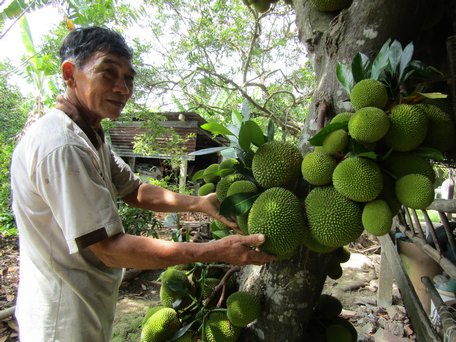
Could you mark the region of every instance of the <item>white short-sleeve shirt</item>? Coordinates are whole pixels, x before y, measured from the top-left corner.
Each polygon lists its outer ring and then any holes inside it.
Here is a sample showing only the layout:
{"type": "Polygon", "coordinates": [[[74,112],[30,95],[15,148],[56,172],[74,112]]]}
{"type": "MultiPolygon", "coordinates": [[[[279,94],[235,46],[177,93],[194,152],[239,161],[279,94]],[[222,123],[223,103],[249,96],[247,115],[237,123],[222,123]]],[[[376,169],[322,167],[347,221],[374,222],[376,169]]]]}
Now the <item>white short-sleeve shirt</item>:
{"type": "Polygon", "coordinates": [[[123,270],[105,267],[86,246],[124,231],[116,206],[117,199],[135,190],[140,183],[127,164],[114,154],[105,142],[97,150],[87,136],[76,123],[61,111],[54,109],[31,126],[14,151],[11,166],[11,182],[13,201],[13,209],[19,231],[20,251],[20,275],[16,310],[21,342],[60,341],[82,342],[109,341],[111,334],[117,296],[123,270]]]}

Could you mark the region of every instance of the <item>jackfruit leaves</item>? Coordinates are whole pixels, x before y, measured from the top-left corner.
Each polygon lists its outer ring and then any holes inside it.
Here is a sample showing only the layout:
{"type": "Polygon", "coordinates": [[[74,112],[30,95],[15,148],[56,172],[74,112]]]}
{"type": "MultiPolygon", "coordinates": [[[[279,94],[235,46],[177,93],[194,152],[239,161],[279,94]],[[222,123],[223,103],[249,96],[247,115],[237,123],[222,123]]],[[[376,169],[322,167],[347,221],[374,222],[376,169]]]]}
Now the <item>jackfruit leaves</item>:
{"type": "Polygon", "coordinates": [[[388,65],[389,61],[388,54],[389,45],[392,39],[388,39],[382,47],[372,63],[371,72],[370,78],[377,80],[378,80],[381,73],[385,70],[388,65]]]}
{"type": "Polygon", "coordinates": [[[343,129],[347,130],[348,125],[348,121],[344,122],[339,122],[331,123],[323,127],[318,133],[308,140],[308,142],[314,146],[322,146],[323,142],[327,135],[339,129],[343,129]]]}
{"type": "Polygon", "coordinates": [[[211,233],[213,237],[215,240],[223,238],[230,235],[232,234],[228,228],[224,228],[218,225],[214,222],[212,222],[211,225],[211,233]]]}
{"type": "Polygon", "coordinates": [[[234,166],[233,164],[233,169],[235,172],[240,174],[244,176],[248,180],[252,181],[254,183],[259,187],[259,186],[253,175],[251,168],[246,167],[240,164],[235,164],[234,166]]]}
{"type": "Polygon", "coordinates": [[[223,200],[220,206],[220,214],[227,217],[233,217],[245,214],[249,211],[253,204],[260,194],[260,192],[242,192],[244,193],[239,193],[232,195],[228,197],[223,200]]]}
{"type": "Polygon", "coordinates": [[[269,142],[274,140],[275,127],[273,122],[271,118],[268,123],[267,132],[267,141],[269,142]]]}
{"type": "Polygon", "coordinates": [[[265,138],[261,129],[254,121],[248,120],[242,124],[239,133],[238,141],[239,145],[243,150],[247,151],[251,151],[251,146],[252,142],[255,146],[260,146],[265,143],[265,138]]]}
{"type": "Polygon", "coordinates": [[[211,133],[215,136],[220,135],[228,136],[229,135],[236,135],[224,126],[218,123],[214,122],[209,122],[202,125],[201,126],[202,129],[206,130],[211,133]]]}
{"type": "Polygon", "coordinates": [[[371,65],[370,61],[368,57],[362,53],[358,53],[354,58],[352,62],[351,68],[353,76],[355,83],[357,83],[362,80],[369,78],[370,78],[371,65]]]}
{"type": "Polygon", "coordinates": [[[228,146],[223,146],[219,147],[216,147],[208,148],[191,152],[191,153],[188,154],[191,156],[196,156],[210,154],[219,152],[231,148],[228,146]]]}
{"type": "Polygon", "coordinates": [[[178,330],[170,339],[169,341],[175,341],[184,335],[191,327],[197,320],[194,320],[192,321],[183,327],[178,330]]]}
{"type": "Polygon", "coordinates": [[[444,159],[442,152],[434,148],[426,147],[419,147],[413,151],[414,153],[415,154],[423,158],[442,162],[444,159]]]}
{"type": "Polygon", "coordinates": [[[355,82],[353,78],[352,72],[350,67],[347,65],[338,62],[336,66],[336,75],[339,82],[349,95],[354,86],[355,82]]]}

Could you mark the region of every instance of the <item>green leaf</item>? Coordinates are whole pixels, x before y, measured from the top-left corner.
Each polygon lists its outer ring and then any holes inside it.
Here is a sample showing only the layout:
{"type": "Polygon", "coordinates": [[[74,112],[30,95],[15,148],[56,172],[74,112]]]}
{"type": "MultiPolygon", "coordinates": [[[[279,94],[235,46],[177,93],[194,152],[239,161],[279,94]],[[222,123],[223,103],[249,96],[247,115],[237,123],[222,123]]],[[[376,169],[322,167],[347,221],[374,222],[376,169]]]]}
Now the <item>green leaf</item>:
{"type": "Polygon", "coordinates": [[[214,122],[209,122],[202,125],[201,124],[201,128],[208,131],[214,135],[214,136],[221,135],[226,135],[224,136],[230,135],[234,135],[233,133],[224,126],[218,123],[214,122]]]}
{"type": "Polygon", "coordinates": [[[366,152],[362,152],[356,155],[359,157],[365,157],[363,158],[374,160],[374,161],[377,160],[378,155],[374,152],[373,151],[370,151],[366,152]]]}
{"type": "Polygon", "coordinates": [[[267,141],[269,142],[274,140],[275,129],[274,124],[271,118],[268,123],[267,132],[267,141]]]}
{"type": "Polygon", "coordinates": [[[232,217],[245,214],[249,211],[254,202],[260,194],[259,192],[247,192],[245,193],[238,193],[228,197],[223,200],[220,206],[220,213],[226,217],[232,217]]]}
{"type": "Polygon", "coordinates": [[[235,110],[234,109],[231,116],[233,125],[239,127],[241,126],[243,119],[242,115],[239,111],[235,110]]]}
{"type": "Polygon", "coordinates": [[[329,124],[324,127],[314,136],[307,141],[314,146],[320,146],[324,143],[323,142],[327,135],[339,129],[347,129],[348,125],[347,121],[343,122],[338,122],[329,124]]]}
{"type": "Polygon", "coordinates": [[[399,70],[399,81],[402,82],[402,78],[406,69],[411,61],[414,51],[414,47],[412,42],[406,46],[401,55],[399,70]]]}
{"type": "Polygon", "coordinates": [[[346,91],[349,95],[355,83],[351,69],[349,66],[338,62],[336,66],[336,75],[338,80],[341,85],[346,91]]]}
{"type": "Polygon", "coordinates": [[[417,60],[414,60],[410,62],[409,67],[413,70],[416,77],[419,77],[423,79],[430,80],[434,79],[435,78],[441,78],[445,76],[440,72],[440,71],[433,67],[427,65],[422,62],[417,60]]]}
{"type": "Polygon", "coordinates": [[[382,47],[374,60],[372,64],[371,73],[371,78],[374,79],[378,80],[383,71],[387,68],[388,64],[388,55],[390,39],[389,38],[382,47]]]}
{"type": "Polygon", "coordinates": [[[245,151],[249,151],[252,140],[252,133],[249,129],[245,124],[242,124],[241,128],[239,132],[238,142],[240,147],[245,151]]]}
{"type": "Polygon", "coordinates": [[[191,182],[194,182],[198,180],[203,178],[204,169],[200,170],[198,170],[193,176],[191,180],[193,181],[191,182]]]}
{"type": "Polygon", "coordinates": [[[258,124],[251,120],[249,120],[244,123],[244,125],[251,133],[251,141],[254,145],[259,147],[260,146],[265,143],[265,138],[262,130],[258,124]]]}
{"type": "Polygon", "coordinates": [[[197,320],[194,320],[192,321],[183,327],[181,328],[173,335],[169,341],[175,341],[184,335],[197,320]]]}
{"type": "Polygon", "coordinates": [[[251,115],[249,104],[248,100],[246,99],[245,98],[242,104],[242,113],[243,121],[246,121],[250,119],[251,115]]]}
{"type": "Polygon", "coordinates": [[[211,225],[211,233],[214,239],[220,239],[225,237],[231,235],[229,229],[225,228],[226,229],[221,228],[213,221],[211,225]]]}
{"type": "Polygon", "coordinates": [[[221,147],[216,147],[208,148],[191,152],[187,155],[191,156],[194,156],[205,155],[219,152],[224,150],[230,148],[229,146],[219,146],[221,147]]]}
{"type": "Polygon", "coordinates": [[[423,158],[435,160],[433,161],[440,161],[440,162],[444,160],[444,156],[443,156],[442,152],[434,148],[426,147],[419,147],[413,151],[413,153],[423,158]]]}
{"type": "Polygon", "coordinates": [[[438,92],[428,93],[425,93],[418,92],[416,93],[426,98],[433,99],[441,99],[448,98],[448,96],[449,95],[438,92]]]}
{"type": "Polygon", "coordinates": [[[249,180],[257,184],[257,182],[254,177],[251,169],[248,168],[240,164],[236,164],[234,165],[233,166],[233,170],[237,173],[241,174],[247,178],[249,180]]]}
{"type": "Polygon", "coordinates": [[[356,83],[362,80],[370,77],[370,63],[369,58],[365,55],[361,53],[358,53],[353,59],[351,67],[353,78],[355,82],[356,83]]]}
{"type": "Polygon", "coordinates": [[[397,75],[397,70],[401,60],[402,51],[402,47],[400,43],[396,40],[391,44],[389,51],[389,61],[391,69],[390,71],[391,71],[394,76],[397,75]]]}

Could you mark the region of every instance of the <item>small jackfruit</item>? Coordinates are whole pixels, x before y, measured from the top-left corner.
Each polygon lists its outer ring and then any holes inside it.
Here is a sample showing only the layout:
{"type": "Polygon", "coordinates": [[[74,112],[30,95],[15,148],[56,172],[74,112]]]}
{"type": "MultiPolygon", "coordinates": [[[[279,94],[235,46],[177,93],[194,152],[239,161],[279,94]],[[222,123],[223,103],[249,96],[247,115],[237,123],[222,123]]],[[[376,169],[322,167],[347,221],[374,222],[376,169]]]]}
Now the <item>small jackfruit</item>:
{"type": "Polygon", "coordinates": [[[240,328],[235,326],[229,321],[227,317],[226,312],[220,311],[211,311],[208,315],[204,321],[204,327],[203,329],[205,337],[205,341],[210,342],[235,342],[238,338],[240,334],[240,328]]]}
{"type": "Polygon", "coordinates": [[[433,184],[427,177],[420,174],[408,174],[398,179],[395,184],[395,191],[398,199],[406,206],[413,209],[424,209],[429,206],[432,202],[435,196],[433,184]]]}
{"type": "Polygon", "coordinates": [[[235,182],[240,180],[244,180],[247,178],[243,175],[238,173],[234,173],[226,176],[221,179],[217,184],[216,189],[216,193],[217,197],[221,203],[227,196],[227,193],[230,186],[235,182]]]}
{"type": "Polygon", "coordinates": [[[240,193],[251,192],[255,192],[258,190],[256,185],[252,181],[246,180],[240,180],[232,183],[228,189],[226,197],[227,196],[228,197],[235,194],[240,193]]]}
{"type": "Polygon", "coordinates": [[[352,157],[344,160],[337,165],[333,173],[333,184],[336,190],[351,200],[359,202],[368,202],[376,198],[381,193],[383,186],[383,177],[379,167],[375,162],[361,157],[352,157]]]}
{"type": "Polygon", "coordinates": [[[203,185],[198,189],[198,196],[204,196],[215,191],[215,187],[214,183],[207,183],[203,185]]]}
{"type": "Polygon", "coordinates": [[[353,107],[356,111],[362,108],[367,107],[375,107],[380,109],[384,109],[388,101],[388,94],[385,85],[381,82],[377,80],[373,79],[364,79],[355,84],[350,94],[350,99],[353,107]]]}
{"type": "Polygon", "coordinates": [[[141,325],[143,326],[152,315],[163,308],[165,308],[166,307],[162,305],[159,305],[149,308],[144,317],[141,325]]]}
{"type": "Polygon", "coordinates": [[[266,237],[266,242],[260,248],[265,251],[275,255],[280,259],[289,257],[297,248],[301,244],[303,232],[305,228],[305,224],[301,204],[295,194],[290,191],[280,187],[275,187],[266,190],[260,194],[251,207],[248,218],[248,230],[249,234],[263,233],[266,237]]]}
{"type": "Polygon", "coordinates": [[[213,163],[206,168],[203,173],[203,179],[205,182],[206,183],[216,183],[220,180],[220,176],[215,174],[218,172],[219,166],[219,164],[217,163],[213,163]]]}
{"type": "Polygon", "coordinates": [[[185,272],[174,268],[168,268],[162,273],[161,277],[160,298],[162,305],[171,308],[178,310],[187,307],[191,302],[191,296],[195,291],[193,286],[190,282],[185,272]],[[183,291],[176,290],[176,283],[179,288],[185,290],[183,291]]]}
{"type": "Polygon", "coordinates": [[[340,11],[345,8],[349,7],[352,1],[353,0],[311,0],[311,1],[318,10],[322,12],[333,12],[340,11]]]}
{"type": "Polygon", "coordinates": [[[212,293],[216,286],[220,283],[220,279],[216,278],[212,278],[208,277],[209,278],[205,278],[204,282],[201,287],[201,298],[204,299],[208,298],[212,293]]]}
{"type": "Polygon", "coordinates": [[[314,314],[322,318],[330,319],[339,316],[342,311],[342,304],[339,299],[331,295],[327,294],[321,294],[316,303],[314,307],[314,314]]]}
{"type": "Polygon", "coordinates": [[[391,111],[389,116],[390,122],[390,127],[383,139],[387,146],[396,151],[407,152],[415,149],[422,144],[427,134],[428,120],[425,114],[414,105],[404,104],[400,104],[391,108],[391,111]]]}
{"type": "Polygon", "coordinates": [[[307,196],[305,200],[305,208],[310,232],[313,238],[322,245],[333,247],[341,247],[357,239],[363,231],[362,220],[361,222],[362,211],[359,204],[350,200],[341,194],[333,186],[325,186],[312,189],[307,196]]]}
{"type": "Polygon", "coordinates": [[[219,166],[218,170],[221,171],[221,170],[225,170],[225,176],[229,174],[234,172],[233,166],[237,164],[239,164],[238,160],[234,158],[230,158],[223,160],[219,165],[219,166]],[[230,171],[231,169],[231,172],[230,171]]]}
{"type": "Polygon", "coordinates": [[[363,107],[354,114],[349,121],[348,126],[348,132],[352,138],[363,143],[373,143],[379,141],[387,132],[389,128],[390,122],[385,112],[381,109],[374,107],[363,107]]]}
{"type": "Polygon", "coordinates": [[[339,263],[344,263],[348,261],[350,259],[351,253],[348,247],[349,246],[344,246],[337,248],[337,249],[334,253],[334,254],[337,258],[339,261],[339,263]]]}
{"type": "Polygon", "coordinates": [[[380,199],[376,199],[376,200],[366,203],[363,209],[362,216],[362,221],[364,229],[368,232],[376,236],[381,236],[386,234],[391,230],[393,215],[389,206],[386,201],[380,199]]]}
{"type": "Polygon", "coordinates": [[[256,320],[259,316],[261,312],[261,304],[259,298],[255,294],[248,292],[241,291],[237,291],[228,296],[226,303],[227,307],[227,316],[233,325],[240,327],[246,327],[250,323],[256,320]]]}
{"type": "Polygon", "coordinates": [[[337,164],[336,160],[330,155],[326,153],[322,152],[314,152],[309,153],[304,156],[301,168],[302,175],[305,180],[311,184],[319,186],[324,185],[331,183],[332,179],[332,175],[335,168],[337,164]]]}
{"type": "Polygon", "coordinates": [[[353,112],[342,112],[337,114],[330,120],[330,124],[335,123],[343,122],[347,122],[347,123],[354,114],[353,112]]]}
{"type": "Polygon", "coordinates": [[[357,342],[353,338],[351,331],[346,327],[342,325],[338,324],[330,324],[326,329],[326,341],[329,342],[357,342]]]}
{"type": "Polygon", "coordinates": [[[157,342],[166,341],[170,339],[180,328],[180,321],[178,317],[177,313],[174,309],[170,308],[163,308],[149,317],[142,329],[141,334],[141,342],[157,342]]]}
{"type": "Polygon", "coordinates": [[[340,264],[337,259],[333,258],[332,258],[329,263],[327,270],[327,276],[332,279],[335,280],[336,280],[342,277],[343,273],[343,270],[340,264]]]}
{"type": "Polygon", "coordinates": [[[344,151],[347,146],[349,142],[349,136],[347,132],[343,129],[338,129],[328,134],[324,139],[322,145],[322,150],[329,154],[333,154],[344,151]]]}
{"type": "Polygon", "coordinates": [[[281,141],[272,141],[262,144],[253,156],[252,167],[253,176],[262,188],[269,188],[281,186],[285,187],[290,186],[296,181],[301,172],[302,155],[298,147],[290,143],[281,141]]]}
{"type": "Polygon", "coordinates": [[[430,179],[433,184],[435,180],[435,172],[433,167],[429,160],[423,158],[410,152],[394,152],[382,163],[385,168],[390,172],[398,179],[405,175],[409,174],[414,173],[422,174],[430,179]]]}

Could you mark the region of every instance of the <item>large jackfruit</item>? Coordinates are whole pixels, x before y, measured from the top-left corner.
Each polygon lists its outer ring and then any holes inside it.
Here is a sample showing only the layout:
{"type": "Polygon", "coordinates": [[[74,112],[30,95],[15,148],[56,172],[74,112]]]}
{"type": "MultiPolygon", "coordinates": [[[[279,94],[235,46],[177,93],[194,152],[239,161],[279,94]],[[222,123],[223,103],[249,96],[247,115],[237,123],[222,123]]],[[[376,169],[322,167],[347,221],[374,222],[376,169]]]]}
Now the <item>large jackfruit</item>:
{"type": "Polygon", "coordinates": [[[383,177],[380,169],[375,162],[361,157],[352,157],[344,160],[337,165],[333,173],[333,184],[336,190],[351,200],[359,202],[368,202],[376,198],[381,193],[383,186],[383,177]]]}
{"type": "Polygon", "coordinates": [[[180,321],[177,314],[175,310],[171,308],[162,308],[151,316],[149,318],[144,325],[141,332],[141,342],[161,342],[169,340],[180,328],[180,321]]]}
{"type": "Polygon", "coordinates": [[[380,199],[376,199],[376,200],[366,203],[363,209],[362,216],[362,221],[364,229],[368,232],[376,236],[381,236],[386,234],[391,230],[393,215],[391,210],[387,202],[380,199]]]}
{"type": "Polygon", "coordinates": [[[433,167],[429,160],[423,158],[410,152],[394,152],[382,163],[385,168],[390,172],[398,179],[405,175],[409,174],[414,173],[422,174],[430,179],[434,184],[435,178],[435,172],[433,167]]]}
{"type": "Polygon", "coordinates": [[[281,141],[272,141],[261,145],[253,156],[252,167],[253,176],[262,188],[269,188],[281,186],[285,187],[290,186],[296,181],[301,172],[302,155],[298,147],[290,143],[281,141]]]}
{"type": "Polygon", "coordinates": [[[190,282],[185,272],[174,268],[168,268],[162,273],[161,278],[160,297],[162,305],[172,308],[177,309],[182,309],[186,307],[191,303],[191,299],[190,295],[194,294],[195,290],[193,286],[190,282]],[[176,283],[181,288],[187,291],[184,293],[180,291],[176,290],[176,283]]]}
{"type": "Polygon", "coordinates": [[[238,338],[240,334],[240,328],[235,326],[229,321],[227,317],[226,312],[220,311],[213,311],[208,314],[205,320],[203,329],[205,337],[205,341],[210,342],[235,342],[238,338]]]}
{"type": "Polygon", "coordinates": [[[311,0],[311,1],[318,10],[322,12],[332,12],[339,11],[350,6],[352,0],[311,0]]]}
{"type": "Polygon", "coordinates": [[[350,200],[341,194],[333,186],[325,186],[312,189],[305,199],[305,209],[310,232],[313,238],[322,245],[334,247],[341,247],[357,239],[363,231],[362,220],[362,211],[359,204],[350,200]]]}
{"type": "Polygon", "coordinates": [[[356,111],[362,108],[367,107],[374,107],[384,109],[388,101],[388,96],[386,88],[383,83],[377,80],[373,79],[364,79],[355,84],[350,94],[350,99],[353,107],[356,111]]]}
{"type": "Polygon", "coordinates": [[[248,218],[248,230],[249,234],[263,233],[266,237],[266,241],[260,248],[265,251],[275,255],[280,259],[290,257],[301,243],[305,225],[301,204],[296,196],[290,191],[280,187],[276,187],[265,190],[255,201],[250,210],[248,218]]]}
{"type": "Polygon", "coordinates": [[[427,134],[428,120],[426,116],[419,108],[414,105],[404,104],[399,104],[392,108],[389,116],[390,122],[390,127],[383,140],[386,144],[389,147],[396,151],[407,152],[415,149],[422,144],[427,134]]]}
{"type": "Polygon", "coordinates": [[[348,132],[352,138],[363,143],[373,143],[379,141],[387,132],[389,128],[390,122],[385,112],[381,109],[374,107],[365,107],[358,110],[350,119],[348,125],[348,132]]]}
{"type": "Polygon", "coordinates": [[[398,179],[395,184],[395,191],[398,199],[406,206],[413,209],[424,209],[429,206],[432,202],[435,196],[434,189],[432,182],[426,177],[420,174],[408,174],[398,179]]]}
{"type": "Polygon", "coordinates": [[[252,293],[241,291],[237,291],[228,296],[226,303],[227,307],[227,316],[233,325],[240,327],[246,327],[250,323],[256,320],[259,316],[261,312],[261,304],[258,296],[252,293]]]}
{"type": "Polygon", "coordinates": [[[304,156],[301,168],[302,175],[305,180],[311,184],[319,186],[324,185],[331,183],[332,179],[332,175],[337,163],[333,156],[323,152],[318,152],[314,151],[309,153],[304,156]]]}

